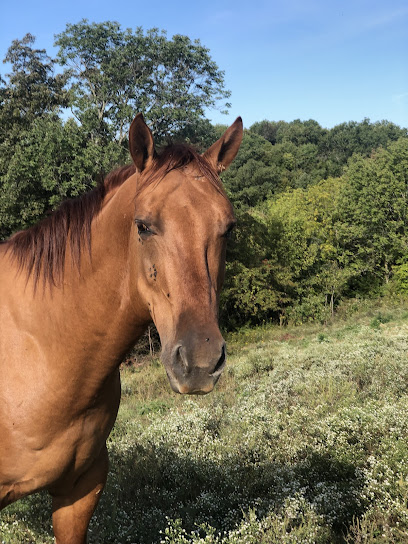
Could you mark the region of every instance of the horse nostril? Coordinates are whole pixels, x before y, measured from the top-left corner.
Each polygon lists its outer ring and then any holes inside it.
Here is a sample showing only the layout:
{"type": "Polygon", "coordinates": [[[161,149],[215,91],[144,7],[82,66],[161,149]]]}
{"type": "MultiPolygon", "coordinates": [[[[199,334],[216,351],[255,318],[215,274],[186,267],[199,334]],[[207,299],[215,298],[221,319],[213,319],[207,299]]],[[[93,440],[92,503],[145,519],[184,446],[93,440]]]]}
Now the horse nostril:
{"type": "Polygon", "coordinates": [[[214,369],[213,374],[214,374],[221,371],[225,364],[226,358],[225,345],[222,346],[222,351],[221,356],[216,365],[214,369]]]}
{"type": "Polygon", "coordinates": [[[179,344],[174,348],[173,353],[173,364],[181,364],[182,368],[183,366],[186,372],[188,369],[188,361],[186,355],[185,350],[182,345],[179,344]]]}

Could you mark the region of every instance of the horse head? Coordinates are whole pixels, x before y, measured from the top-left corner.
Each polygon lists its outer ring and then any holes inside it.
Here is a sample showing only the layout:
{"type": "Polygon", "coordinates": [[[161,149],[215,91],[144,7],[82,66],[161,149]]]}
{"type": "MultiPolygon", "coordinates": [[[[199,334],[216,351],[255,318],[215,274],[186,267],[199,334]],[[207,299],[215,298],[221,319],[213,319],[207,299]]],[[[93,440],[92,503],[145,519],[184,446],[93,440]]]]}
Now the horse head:
{"type": "Polygon", "coordinates": [[[243,135],[242,119],[238,118],[219,140],[201,156],[190,147],[182,145],[171,145],[160,154],[156,153],[153,137],[142,116],[138,115],[130,126],[129,141],[130,152],[139,175],[136,197],[133,235],[130,242],[134,248],[132,267],[133,288],[144,304],[156,326],[162,343],[162,359],[173,390],[180,393],[207,393],[211,391],[225,367],[226,355],[225,343],[218,325],[219,296],[224,277],[227,239],[235,223],[233,210],[217,174],[226,169],[237,154],[243,135]]]}

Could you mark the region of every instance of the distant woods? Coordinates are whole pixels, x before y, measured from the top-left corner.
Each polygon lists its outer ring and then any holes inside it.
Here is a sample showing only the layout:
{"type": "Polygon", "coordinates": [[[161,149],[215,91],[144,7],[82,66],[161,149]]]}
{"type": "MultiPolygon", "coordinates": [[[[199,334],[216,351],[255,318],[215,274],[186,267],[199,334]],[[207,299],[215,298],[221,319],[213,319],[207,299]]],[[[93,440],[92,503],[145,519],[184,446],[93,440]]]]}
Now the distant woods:
{"type": "Polygon", "coordinates": [[[237,211],[238,221],[235,243],[230,246],[227,281],[223,308],[230,324],[257,324],[272,320],[282,324],[318,319],[326,322],[342,299],[361,296],[378,296],[386,292],[408,293],[408,131],[388,122],[371,123],[366,119],[361,122],[344,123],[329,130],[323,129],[315,121],[265,122],[254,124],[245,135],[242,147],[230,170],[224,174],[224,181],[237,211]]]}
{"type": "MultiPolygon", "coordinates": [[[[386,121],[373,123],[365,119],[324,129],[315,121],[261,121],[246,130],[240,152],[231,167],[222,177],[237,214],[238,227],[229,247],[228,271],[221,306],[221,319],[230,327],[274,321],[279,323],[327,320],[341,300],[348,297],[379,295],[386,291],[408,293],[408,130],[386,121]]],[[[77,196],[88,190],[117,165],[128,162],[127,133],[130,121],[138,111],[143,112],[157,139],[163,144],[170,140],[184,140],[202,150],[214,142],[225,127],[213,126],[204,115],[210,107],[228,111],[230,93],[225,89],[224,74],[211,58],[209,50],[198,41],[179,35],[169,38],[160,30],[123,29],[115,22],[92,24],[84,20],[56,36],[57,59],[51,58],[46,51],[35,47],[35,38],[28,34],[20,40],[13,41],[4,60],[11,66],[10,73],[0,76],[0,239],[4,239],[17,230],[30,226],[65,199],[77,196]]]]}

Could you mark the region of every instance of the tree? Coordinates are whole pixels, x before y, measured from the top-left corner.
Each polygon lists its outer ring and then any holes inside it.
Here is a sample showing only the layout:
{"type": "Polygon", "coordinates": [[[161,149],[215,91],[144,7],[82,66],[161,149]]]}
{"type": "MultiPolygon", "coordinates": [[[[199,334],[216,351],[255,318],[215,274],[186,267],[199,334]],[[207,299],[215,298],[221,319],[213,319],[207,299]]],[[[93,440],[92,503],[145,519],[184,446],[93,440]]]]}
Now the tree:
{"type": "Polygon", "coordinates": [[[199,151],[203,152],[210,147],[213,143],[219,139],[228,127],[223,127],[223,131],[219,131],[217,126],[212,125],[208,119],[200,119],[194,124],[189,124],[174,133],[172,140],[175,142],[180,142],[189,144],[199,151]]]}
{"type": "Polygon", "coordinates": [[[229,242],[227,254],[227,269],[225,285],[221,295],[220,312],[221,323],[226,327],[233,328],[247,324],[256,325],[272,319],[277,321],[290,301],[289,293],[291,286],[290,278],[286,269],[279,266],[273,244],[270,237],[264,214],[255,210],[250,211],[237,211],[237,227],[233,239],[229,242]]]}
{"type": "Polygon", "coordinates": [[[372,123],[366,118],[360,122],[352,121],[340,124],[328,131],[319,144],[319,151],[322,158],[327,164],[327,173],[331,176],[338,176],[342,174],[349,158],[355,153],[367,157],[376,149],[381,146],[384,147],[401,137],[407,136],[407,131],[390,122],[386,121],[372,123]]]}
{"type": "MultiPolygon", "coordinates": [[[[79,24],[68,24],[65,31],[56,36],[55,44],[59,47],[58,58],[62,65],[69,68],[71,85],[70,92],[72,111],[81,124],[87,127],[91,136],[96,139],[114,139],[120,143],[126,138],[128,127],[136,112],[143,112],[158,141],[181,131],[203,119],[205,109],[215,107],[219,102],[227,99],[231,94],[224,89],[224,74],[210,57],[209,52],[198,40],[191,41],[187,36],[176,35],[169,41],[165,33],[152,28],[145,33],[139,26],[134,32],[130,29],[122,30],[117,22],[91,23],[83,19],[79,24]]],[[[230,107],[228,102],[221,107],[230,107]]]]}
{"type": "Polygon", "coordinates": [[[372,286],[373,282],[380,284],[389,281],[392,266],[408,251],[408,138],[402,138],[390,144],[387,149],[380,148],[368,158],[356,154],[349,163],[339,201],[339,214],[342,240],[342,244],[350,259],[354,263],[362,280],[372,286]]]}
{"type": "Polygon", "coordinates": [[[313,144],[317,146],[327,133],[327,130],[322,128],[319,123],[311,119],[306,121],[301,121],[299,118],[291,122],[278,121],[278,122],[265,120],[253,124],[250,128],[250,130],[262,136],[274,145],[278,143],[290,142],[296,145],[313,144]]]}
{"type": "Polygon", "coordinates": [[[262,120],[264,121],[254,123],[250,128],[250,131],[261,136],[274,145],[279,142],[281,132],[286,127],[287,123],[284,121],[274,121],[262,120]]]}
{"type": "Polygon", "coordinates": [[[337,206],[342,180],[330,178],[306,189],[298,189],[281,194],[275,199],[268,202],[265,208],[268,222],[270,243],[275,248],[277,269],[286,270],[287,282],[291,287],[288,293],[292,307],[288,312],[292,320],[299,321],[318,318],[325,319],[334,311],[335,303],[346,288],[351,272],[347,262],[343,257],[336,226],[337,220],[337,206]]]}
{"type": "Polygon", "coordinates": [[[0,88],[1,120],[0,126],[4,136],[4,131],[26,129],[37,117],[50,113],[58,113],[67,103],[67,96],[64,88],[66,77],[60,74],[54,75],[55,61],[49,57],[43,49],[34,49],[35,38],[30,34],[26,34],[22,40],[14,40],[5,57],[4,62],[9,62],[12,67],[11,73],[6,75],[8,82],[3,80],[0,88]]]}
{"type": "Polygon", "coordinates": [[[0,78],[0,175],[4,173],[13,154],[16,144],[36,119],[49,115],[57,115],[67,103],[67,96],[64,88],[66,77],[60,74],[54,75],[55,61],[49,57],[43,49],[34,49],[35,38],[30,34],[26,34],[22,40],[14,40],[7,52],[4,61],[11,63],[11,73],[6,75],[6,80],[0,78]]]}
{"type": "Polygon", "coordinates": [[[256,205],[264,201],[280,189],[280,174],[278,166],[273,163],[272,156],[273,145],[262,137],[249,131],[245,131],[242,143],[237,156],[228,170],[221,176],[228,194],[235,207],[245,209],[256,205]]]}

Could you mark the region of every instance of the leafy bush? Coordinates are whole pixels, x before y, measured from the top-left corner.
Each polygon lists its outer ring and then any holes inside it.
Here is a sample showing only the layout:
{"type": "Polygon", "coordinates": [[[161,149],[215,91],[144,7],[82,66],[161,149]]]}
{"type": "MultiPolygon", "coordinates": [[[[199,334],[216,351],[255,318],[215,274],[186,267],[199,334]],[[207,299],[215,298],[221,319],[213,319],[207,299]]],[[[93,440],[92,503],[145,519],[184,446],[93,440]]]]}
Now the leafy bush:
{"type": "Polygon", "coordinates": [[[393,267],[393,277],[397,292],[408,295],[408,262],[404,262],[404,263],[397,265],[393,267]]]}

